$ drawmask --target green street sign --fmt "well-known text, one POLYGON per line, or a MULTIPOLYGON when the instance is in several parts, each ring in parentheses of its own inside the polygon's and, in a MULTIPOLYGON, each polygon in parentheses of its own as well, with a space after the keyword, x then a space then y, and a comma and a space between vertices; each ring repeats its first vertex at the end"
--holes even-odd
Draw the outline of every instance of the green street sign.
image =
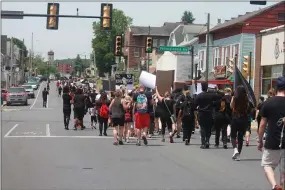
POLYGON ((189 52, 189 48, 187 47, 182 47, 168 46, 160 46, 159 49, 161 51, 165 51, 180 52, 189 52))

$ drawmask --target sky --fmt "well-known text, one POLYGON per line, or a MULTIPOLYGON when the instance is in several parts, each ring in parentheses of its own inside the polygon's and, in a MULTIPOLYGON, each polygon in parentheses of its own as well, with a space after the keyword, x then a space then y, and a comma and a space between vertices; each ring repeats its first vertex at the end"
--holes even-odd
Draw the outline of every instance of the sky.
MULTIPOLYGON (((47 59, 47 52, 51 50, 55 52, 55 59, 75 58, 78 53, 83 57, 85 55, 89 56, 92 51, 91 41, 94 37, 92 26, 92 22, 100 20, 98 19, 59 18, 59 30, 46 30, 46 18, 34 17, 26 17, 22 20, 2 19, 2 29, 1 34, 10 37, 15 37, 19 39, 24 39, 27 48, 30 49, 32 45, 32 33, 33 35, 33 47, 35 54, 40 54, 47 59)), ((196 19, 194 23, 199 24, 205 24, 209 12, 211 16, 210 23, 211 27, 217 24, 217 19, 227 20, 238 16, 264 7, 265 6, 252 5, 248 2, 161 2, 113 2, 113 8, 120 9, 124 11, 126 15, 133 18, 133 25, 140 26, 162 26, 164 22, 180 22, 184 10, 191 11, 196 19)), ((100 2, 60 2, 60 14, 76 15, 76 9, 79 8, 79 15, 85 15, 100 16, 100 2)), ((25 3, 19 2, 2 2, 2 10, 24 11, 24 13, 46 14, 47 6, 47 2, 29 2, 25 3)), ((267 2, 267 7, 275 3, 267 2)))

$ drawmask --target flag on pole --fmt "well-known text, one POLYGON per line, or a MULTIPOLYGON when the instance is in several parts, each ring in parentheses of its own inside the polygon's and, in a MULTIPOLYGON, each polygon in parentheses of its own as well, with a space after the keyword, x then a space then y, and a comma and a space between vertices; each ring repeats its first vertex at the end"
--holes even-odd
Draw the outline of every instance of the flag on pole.
POLYGON ((239 87, 240 85, 244 87, 245 88, 249 98, 249 100, 255 108, 256 104, 256 99, 252 88, 248 82, 244 77, 240 71, 237 67, 237 66, 235 63, 234 70, 234 89, 236 89, 238 85, 239 87))

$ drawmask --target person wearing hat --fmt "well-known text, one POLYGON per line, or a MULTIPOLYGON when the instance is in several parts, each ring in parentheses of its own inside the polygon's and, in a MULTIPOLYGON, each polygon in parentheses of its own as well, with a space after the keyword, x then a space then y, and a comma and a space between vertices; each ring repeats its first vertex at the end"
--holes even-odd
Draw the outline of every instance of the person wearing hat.
POLYGON ((260 126, 258 133, 258 139, 259 137, 258 146, 258 150, 261 151, 264 146, 261 165, 264 169, 265 174, 267 179, 272 187, 273 190, 280 190, 285 189, 285 134, 284 126, 285 108, 285 77, 279 77, 276 81, 276 94, 272 97, 265 101, 260 112, 261 119, 260 126), (281 184, 282 185, 278 185, 275 178, 274 169, 279 165, 280 170, 281 184), (263 145, 263 137, 267 127, 267 134, 265 138, 265 144, 263 145))

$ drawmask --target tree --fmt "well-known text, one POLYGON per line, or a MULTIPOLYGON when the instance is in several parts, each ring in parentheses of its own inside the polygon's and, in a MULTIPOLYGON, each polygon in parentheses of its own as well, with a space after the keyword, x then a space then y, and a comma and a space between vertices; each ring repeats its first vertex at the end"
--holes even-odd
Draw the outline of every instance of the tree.
POLYGON ((133 19, 125 15, 125 13, 121 10, 117 9, 113 9, 112 18, 112 30, 108 32, 101 29, 100 22, 96 23, 96 22, 93 23, 93 27, 95 38, 92 39, 92 46, 95 53, 95 56, 96 66, 99 72, 99 76, 104 76, 104 73, 109 72, 110 74, 111 69, 111 65, 113 65, 115 60, 113 51, 113 47, 115 35, 124 34, 127 27, 131 25, 133 19))
POLYGON ((181 19, 181 21, 187 24, 194 24, 192 23, 196 20, 195 19, 191 11, 184 11, 183 15, 181 19))
POLYGON ((78 72, 80 73, 79 77, 81 75, 82 63, 82 59, 81 61, 80 55, 77 55, 75 62, 74 69, 76 74, 78 72))
POLYGON ((55 65, 50 65, 46 62, 45 62, 44 58, 40 55, 35 55, 33 58, 33 66, 34 70, 36 67, 37 71, 37 74, 48 76, 52 73, 55 74, 57 73, 57 69, 55 65))

